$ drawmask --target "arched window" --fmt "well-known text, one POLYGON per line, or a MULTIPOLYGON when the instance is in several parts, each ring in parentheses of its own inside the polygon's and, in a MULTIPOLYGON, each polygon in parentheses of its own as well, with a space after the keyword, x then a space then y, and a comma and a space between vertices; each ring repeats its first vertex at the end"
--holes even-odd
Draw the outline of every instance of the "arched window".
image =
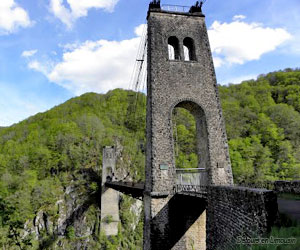
POLYGON ((179 40, 174 36, 172 36, 168 38, 168 54, 169 60, 179 60, 180 58, 179 44, 179 40))
POLYGON ((194 61, 196 60, 195 49, 194 42, 192 38, 191 38, 188 37, 183 40, 184 59, 186 61, 194 61))

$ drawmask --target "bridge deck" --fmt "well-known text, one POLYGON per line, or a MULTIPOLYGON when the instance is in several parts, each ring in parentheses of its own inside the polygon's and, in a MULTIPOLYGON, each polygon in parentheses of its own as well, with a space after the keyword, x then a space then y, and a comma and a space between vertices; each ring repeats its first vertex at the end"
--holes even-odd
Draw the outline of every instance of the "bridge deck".
MULTIPOLYGON (((176 169, 176 184, 173 189, 174 195, 176 193, 188 196, 193 196, 201 198, 206 198, 207 190, 206 191, 207 185, 207 173, 205 169, 201 168, 194 169, 176 169)), ((138 183, 117 181, 106 181, 105 186, 116 190, 125 194, 130 195, 135 198, 143 198, 144 186, 146 185, 143 183, 138 183)))
MULTIPOLYGON (((143 198, 144 187, 144 183, 123 182, 107 182, 106 181, 105 186, 113 189, 136 198, 143 198)), ((206 186, 188 185, 176 185, 174 188, 174 194, 179 194, 187 196, 192 196, 200 198, 206 198, 207 190, 206 191, 206 186)))
POLYGON ((135 198, 141 198, 143 197, 144 187, 144 183, 123 182, 107 182, 106 181, 105 186, 116 190, 125 194, 130 195, 135 198))

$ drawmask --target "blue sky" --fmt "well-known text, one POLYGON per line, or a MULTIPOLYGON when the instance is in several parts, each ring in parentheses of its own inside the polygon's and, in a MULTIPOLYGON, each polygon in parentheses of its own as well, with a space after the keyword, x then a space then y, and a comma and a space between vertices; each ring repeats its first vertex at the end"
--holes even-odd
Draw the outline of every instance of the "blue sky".
MULTIPOLYGON (((141 35, 144 27, 149 0, 0 0, 0 126, 8 126, 37 113, 45 111, 73 97, 89 91, 104 93, 117 87, 128 88, 131 75, 141 35)), ((222 84, 234 83, 253 78, 260 74, 289 67, 293 68, 300 67, 300 0, 229 0, 225 1, 215 0, 207 0, 203 8, 205 14, 216 70, 218 82, 222 84)), ((161 4, 173 4, 191 6, 196 0, 162 0, 161 4)))

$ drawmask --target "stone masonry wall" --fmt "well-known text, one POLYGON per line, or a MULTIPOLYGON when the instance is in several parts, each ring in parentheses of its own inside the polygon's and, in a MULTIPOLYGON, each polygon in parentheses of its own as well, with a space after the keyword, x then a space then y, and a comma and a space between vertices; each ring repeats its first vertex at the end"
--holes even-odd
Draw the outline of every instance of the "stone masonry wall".
POLYGON ((274 189, 276 192, 283 193, 289 193, 300 194, 300 180, 296 181, 275 181, 274 184, 274 189))
POLYGON ((232 249, 236 242, 238 236, 243 236, 248 237, 261 235, 269 231, 277 216, 277 197, 274 192, 264 189, 254 189, 242 187, 226 186, 212 186, 208 189, 207 224, 207 240, 207 250, 211 249, 215 250, 220 249, 232 249))

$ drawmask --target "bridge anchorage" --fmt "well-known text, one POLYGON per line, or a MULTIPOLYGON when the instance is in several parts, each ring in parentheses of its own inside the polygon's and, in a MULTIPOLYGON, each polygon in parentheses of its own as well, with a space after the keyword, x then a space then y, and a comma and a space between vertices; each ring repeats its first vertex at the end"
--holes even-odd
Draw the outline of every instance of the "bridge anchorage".
MULTIPOLYGON (((147 48, 147 75, 146 152, 145 183, 132 183, 115 181, 112 174, 108 179, 106 166, 113 163, 105 160, 111 154, 103 153, 103 190, 101 206, 107 211, 116 204, 116 195, 112 195, 112 200, 107 199, 105 192, 113 189, 143 200, 144 206, 144 250, 222 249, 229 248, 234 245, 238 236, 260 235, 269 230, 276 217, 277 211, 277 204, 276 195, 271 191, 233 186, 233 181, 226 134, 219 97, 217 84, 205 21, 205 17, 202 12, 202 5, 197 4, 190 8, 168 7, 160 5, 160 1, 155 0, 150 3, 147 18, 148 23, 146 45, 141 47, 147 48), (175 152, 172 115, 175 108, 184 108, 194 116, 196 124, 196 144, 198 159, 198 167, 194 169, 176 169, 175 162, 175 152)), ((118 216, 113 211, 116 221, 118 216)), ((103 225, 105 231, 107 225, 103 225)))

